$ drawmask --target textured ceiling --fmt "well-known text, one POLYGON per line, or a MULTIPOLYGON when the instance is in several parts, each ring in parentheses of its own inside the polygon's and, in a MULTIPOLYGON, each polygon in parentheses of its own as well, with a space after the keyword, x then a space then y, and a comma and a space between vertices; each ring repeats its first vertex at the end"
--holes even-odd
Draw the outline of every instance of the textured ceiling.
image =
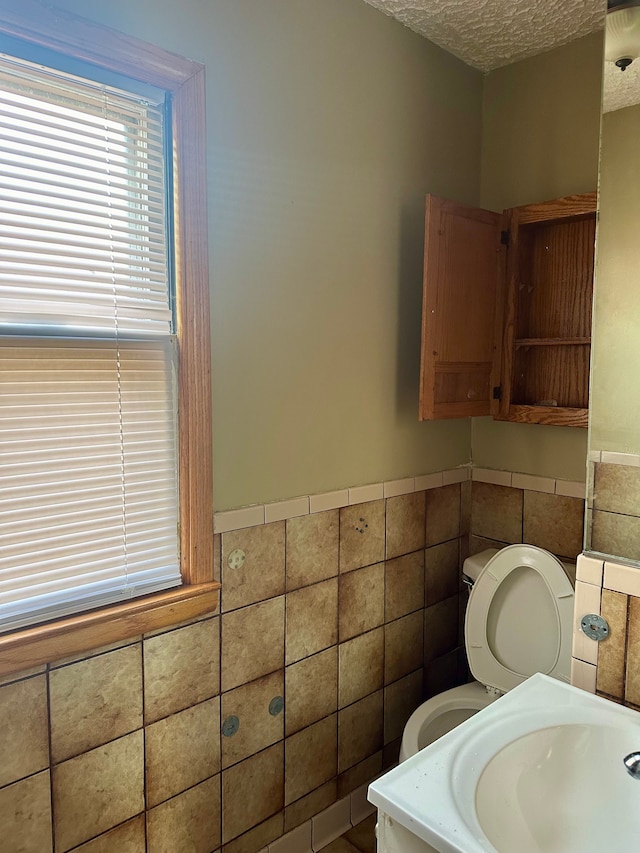
POLYGON ((615 66, 613 62, 605 61, 603 99, 603 112, 609 112, 640 103, 640 60, 636 60, 623 72, 615 66))
POLYGON ((371 5, 401 22, 470 65, 486 72, 564 44, 603 28, 606 8, 605 0, 365 0, 371 5))

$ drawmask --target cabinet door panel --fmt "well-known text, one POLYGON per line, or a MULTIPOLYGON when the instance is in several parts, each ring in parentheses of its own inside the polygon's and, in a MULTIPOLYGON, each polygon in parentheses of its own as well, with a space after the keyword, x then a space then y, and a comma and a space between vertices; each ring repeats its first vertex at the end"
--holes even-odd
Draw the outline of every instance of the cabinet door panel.
POLYGON ((423 293, 420 420, 487 415, 491 413, 492 387, 496 384, 495 353, 496 293, 500 276, 503 253, 500 241, 501 214, 466 206, 428 195, 426 209, 425 248, 423 293))

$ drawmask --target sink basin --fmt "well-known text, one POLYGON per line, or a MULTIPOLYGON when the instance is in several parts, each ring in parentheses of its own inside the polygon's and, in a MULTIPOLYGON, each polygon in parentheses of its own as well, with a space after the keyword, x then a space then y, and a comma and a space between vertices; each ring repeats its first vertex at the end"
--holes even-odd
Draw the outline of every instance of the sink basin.
POLYGON ((424 845, 402 842, 406 850, 434 850, 440 853, 583 853, 593 850, 621 853, 637 848, 640 837, 640 781, 628 775, 622 761, 627 754, 640 749, 640 714, 540 674, 534 676, 369 786, 369 799, 387 819, 397 822, 424 845))
POLYGON ((621 759, 627 752, 630 742, 629 734, 617 727, 586 723, 553 726, 530 733, 509 744, 490 760, 479 777, 475 798, 475 808, 481 828, 498 853, 582 853, 589 850, 630 850, 629 841, 620 844, 617 827, 623 825, 634 839, 640 839, 640 782, 631 778, 624 770, 621 759), (606 820, 601 819, 605 808, 606 820))

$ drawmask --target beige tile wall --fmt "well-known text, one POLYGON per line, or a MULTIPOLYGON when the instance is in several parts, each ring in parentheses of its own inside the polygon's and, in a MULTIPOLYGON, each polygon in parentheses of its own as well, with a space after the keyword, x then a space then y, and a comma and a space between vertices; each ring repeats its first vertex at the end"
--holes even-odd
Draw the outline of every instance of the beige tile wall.
POLYGON ((475 553, 489 547, 499 547, 522 542, 543 548, 568 561, 574 561, 582 549, 582 542, 584 518, 584 499, 556 493, 483 482, 473 482, 472 498, 470 552, 475 553))
MULTIPOLYGON (((255 853, 329 808, 339 808, 346 797, 396 761, 404 723, 421 700, 466 679, 461 629, 467 594, 459 592, 463 557, 485 547, 526 541, 573 560, 581 548, 583 502, 579 486, 500 472, 480 472, 472 483, 456 472, 335 493, 307 504, 321 511, 216 534, 216 552, 222 575, 221 611, 207 618, 76 658, 65 659, 0 682, 0 849, 24 853, 255 853), (367 502, 348 504, 353 494, 367 502)), ((615 699, 640 703, 640 600, 612 588, 602 599, 614 627, 610 647, 602 653, 599 688, 615 699)), ((225 525, 248 522, 246 510, 225 514, 225 525)))
POLYGON ((576 603, 576 619, 574 631, 573 653, 576 675, 575 683, 587 690, 626 705, 640 710, 640 569, 636 566, 606 562, 594 556, 583 555, 579 558, 576 603), (608 637, 598 642, 584 639, 579 627, 581 620, 587 613, 602 615, 608 624, 608 637))
POLYGON ((472 484, 456 482, 436 488, 391 496, 215 535, 222 573, 221 611, 202 620, 75 659, 58 661, 0 685, 0 849, 18 853, 254 853, 364 784, 396 760, 404 722, 426 694, 457 684, 466 671, 459 665, 460 559, 467 552, 472 484))
POLYGON ((621 558, 636 561, 640 560, 640 459, 632 455, 603 453, 604 458, 614 457, 615 461, 593 462, 592 479, 593 486, 589 501, 590 509, 588 539, 590 550, 604 554, 616 555, 621 558))

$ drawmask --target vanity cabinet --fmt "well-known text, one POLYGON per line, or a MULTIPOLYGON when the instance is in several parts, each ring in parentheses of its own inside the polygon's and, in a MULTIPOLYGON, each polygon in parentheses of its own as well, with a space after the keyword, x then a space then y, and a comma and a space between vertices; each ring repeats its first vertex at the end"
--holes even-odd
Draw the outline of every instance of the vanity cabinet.
POLYGON ((490 415, 500 420, 587 427, 591 320, 596 213, 596 192, 511 209, 499 214, 427 195, 423 295, 420 420, 490 415))

